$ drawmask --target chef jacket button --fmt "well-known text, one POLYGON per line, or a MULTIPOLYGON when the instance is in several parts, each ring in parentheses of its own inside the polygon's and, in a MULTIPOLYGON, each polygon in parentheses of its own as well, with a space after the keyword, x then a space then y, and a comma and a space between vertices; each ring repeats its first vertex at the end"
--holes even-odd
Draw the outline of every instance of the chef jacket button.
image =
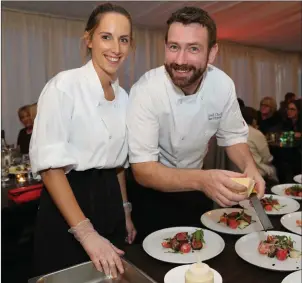
POLYGON ((186 137, 182 137, 181 140, 184 140, 185 138, 186 137))
POLYGON ((110 134, 109 139, 112 139, 112 136, 110 134))

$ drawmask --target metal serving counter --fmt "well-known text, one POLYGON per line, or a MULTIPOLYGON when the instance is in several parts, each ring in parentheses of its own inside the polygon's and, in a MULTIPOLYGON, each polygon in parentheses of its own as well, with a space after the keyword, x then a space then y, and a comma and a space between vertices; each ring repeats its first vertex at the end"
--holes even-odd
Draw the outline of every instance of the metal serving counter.
POLYGON ((157 283, 143 272, 137 268, 132 264, 124 259, 122 259, 123 264, 125 269, 125 273, 123 275, 119 275, 117 279, 110 279, 102 272, 97 271, 92 262, 88 262, 78 265, 56 272, 40 277, 31 278, 28 282, 31 283, 100 283, 104 282, 125 283, 157 283))

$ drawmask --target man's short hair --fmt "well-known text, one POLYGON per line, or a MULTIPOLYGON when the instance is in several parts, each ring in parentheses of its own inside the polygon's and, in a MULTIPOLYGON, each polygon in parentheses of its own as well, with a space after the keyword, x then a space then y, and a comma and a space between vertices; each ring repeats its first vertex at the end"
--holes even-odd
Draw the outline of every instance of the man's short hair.
POLYGON ((167 26, 168 25, 165 37, 165 42, 167 42, 169 29, 171 24, 177 22, 181 23, 184 25, 188 25, 193 23, 197 23, 203 26, 204 27, 208 30, 208 45, 209 49, 213 47, 216 44, 217 40, 217 30, 215 21, 214 21, 206 11, 197 7, 184 7, 174 12, 170 17, 167 22, 167 26))

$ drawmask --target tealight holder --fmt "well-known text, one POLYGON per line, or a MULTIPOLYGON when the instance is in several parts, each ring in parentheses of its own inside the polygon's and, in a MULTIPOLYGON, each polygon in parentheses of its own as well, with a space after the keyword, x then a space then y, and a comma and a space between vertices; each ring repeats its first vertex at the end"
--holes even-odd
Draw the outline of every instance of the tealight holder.
POLYGON ((17 183, 22 184, 27 181, 26 180, 26 179, 24 175, 22 174, 18 174, 16 175, 17 183))

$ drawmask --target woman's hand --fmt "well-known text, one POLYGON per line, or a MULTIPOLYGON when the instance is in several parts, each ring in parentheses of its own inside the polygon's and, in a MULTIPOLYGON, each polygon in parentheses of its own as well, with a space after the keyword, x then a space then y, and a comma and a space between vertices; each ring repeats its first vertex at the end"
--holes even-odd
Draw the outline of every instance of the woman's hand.
POLYGON ((69 230, 81 244, 92 261, 97 269, 97 270, 102 271, 108 276, 110 275, 114 278, 117 278, 118 272, 122 274, 124 271, 123 265, 120 256, 124 255, 124 252, 116 247, 110 242, 105 238, 99 235, 94 229, 88 218, 69 230))
POLYGON ((127 233, 126 242, 130 244, 132 244, 135 239, 137 232, 134 225, 132 221, 131 214, 127 214, 126 217, 126 229, 127 233))

